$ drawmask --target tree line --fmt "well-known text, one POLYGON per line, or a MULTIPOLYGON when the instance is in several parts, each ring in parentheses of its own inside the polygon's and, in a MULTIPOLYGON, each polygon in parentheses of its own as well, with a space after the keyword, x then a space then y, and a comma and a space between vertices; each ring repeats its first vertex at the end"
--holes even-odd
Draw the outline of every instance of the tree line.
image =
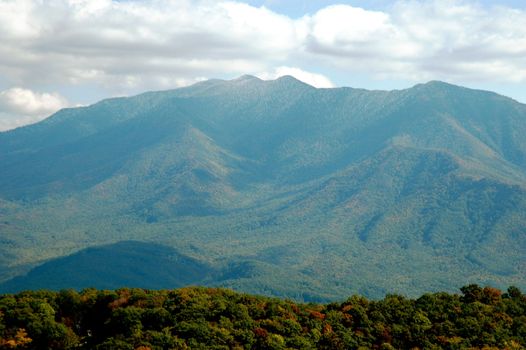
POLYGON ((113 350, 184 349, 456 349, 524 349, 526 345, 526 297, 517 287, 510 287, 505 293, 493 288, 470 285, 462 288, 460 294, 442 293, 426 294, 416 299, 410 299, 400 295, 388 295, 380 300, 369 300, 360 296, 353 296, 344 301, 326 304, 298 303, 292 301, 238 293, 227 289, 191 287, 174 290, 149 290, 125 288, 113 291, 95 289, 51 291, 30 291, 0 296, 0 349, 109 349, 113 350))

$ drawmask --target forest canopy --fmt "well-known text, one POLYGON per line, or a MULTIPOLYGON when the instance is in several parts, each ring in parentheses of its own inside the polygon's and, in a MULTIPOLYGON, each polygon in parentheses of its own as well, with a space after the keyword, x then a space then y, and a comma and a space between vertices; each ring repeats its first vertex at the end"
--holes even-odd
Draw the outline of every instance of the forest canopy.
POLYGON ((30 291, 0 296, 0 349, 149 349, 403 349, 523 349, 526 344, 526 297, 517 287, 510 287, 505 293, 493 288, 471 285, 461 288, 461 294, 436 293, 423 295, 415 300, 399 295, 388 295, 380 300, 371 300, 355 295, 344 301, 327 304, 297 303, 292 301, 244 294, 225 289, 191 287, 174 290, 120 289, 116 291, 88 289, 78 292, 73 290, 51 291, 30 291))

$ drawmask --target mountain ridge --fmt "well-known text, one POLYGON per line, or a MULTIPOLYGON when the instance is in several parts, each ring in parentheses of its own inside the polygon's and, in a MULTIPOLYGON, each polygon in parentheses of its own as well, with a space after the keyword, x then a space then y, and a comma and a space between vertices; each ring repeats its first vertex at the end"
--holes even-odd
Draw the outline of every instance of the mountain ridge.
POLYGON ((91 106, 62 111, 38 124, 0 134, 0 233, 0 251, 11 251, 12 260, 1 262, 0 272, 12 266, 13 272, 0 275, 2 281, 39 263, 95 245, 109 244, 125 240, 146 240, 169 246, 196 260, 214 264, 234 264, 256 257, 254 278, 231 279, 227 285, 254 292, 254 285, 281 295, 302 288, 311 295, 336 296, 355 291, 374 297, 389 291, 413 290, 415 294, 426 291, 454 289, 472 277, 474 283, 524 286, 526 238, 521 229, 526 223, 526 106, 496 94, 434 81, 403 90, 375 91, 347 88, 317 89, 289 76, 269 82, 248 76, 229 81, 213 80, 174 90, 144 93, 133 97, 104 100, 91 106), (41 245, 44 253, 34 254, 33 244, 41 245), (331 285, 324 293, 317 284, 331 285), (291 279, 293 287, 283 285, 291 279))

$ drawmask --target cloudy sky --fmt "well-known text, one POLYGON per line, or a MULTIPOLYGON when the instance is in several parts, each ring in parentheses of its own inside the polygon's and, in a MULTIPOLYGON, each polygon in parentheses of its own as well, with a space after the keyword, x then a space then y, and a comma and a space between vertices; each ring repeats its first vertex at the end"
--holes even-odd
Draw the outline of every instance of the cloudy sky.
POLYGON ((88 104, 107 97, 137 94, 142 91, 175 88, 209 78, 234 78, 243 74, 252 74, 267 79, 289 74, 318 87, 348 86, 375 89, 405 88, 421 82, 440 80, 471 87, 492 90, 526 103, 526 2, 522 0, 370 0, 366 1, 298 0, 249 0, 243 1, 193 0, 0 0, 0 130, 6 130, 42 119, 62 107, 88 104))

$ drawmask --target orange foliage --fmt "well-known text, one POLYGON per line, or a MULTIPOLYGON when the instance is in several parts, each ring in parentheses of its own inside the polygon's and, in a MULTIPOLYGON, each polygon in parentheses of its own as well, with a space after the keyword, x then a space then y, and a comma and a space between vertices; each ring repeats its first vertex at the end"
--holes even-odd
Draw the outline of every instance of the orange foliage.
POLYGON ((485 301, 485 302, 491 304, 495 304, 499 302, 501 298, 502 293, 500 290, 490 287, 486 287, 483 289, 483 293, 485 301))
POLYGON ((325 315, 323 313, 316 311, 310 311, 310 316, 313 318, 321 320, 325 319, 325 315))
POLYGON ((258 337, 264 338, 268 337, 268 331, 262 328, 258 328, 254 329, 254 334, 258 337))
POLYGON ((17 330, 17 331, 14 339, 12 339, 4 340, 0 338, 0 346, 6 346, 10 348, 21 348, 28 344, 32 342, 32 339, 27 336, 27 331, 23 328, 21 328, 17 330))
POLYGON ((351 310, 354 307, 350 304, 346 305, 342 308, 343 313, 344 312, 347 312, 351 310))
POLYGON ((127 304, 129 300, 129 296, 127 297, 121 297, 110 303, 109 302, 109 307, 113 310, 123 306, 127 304))

